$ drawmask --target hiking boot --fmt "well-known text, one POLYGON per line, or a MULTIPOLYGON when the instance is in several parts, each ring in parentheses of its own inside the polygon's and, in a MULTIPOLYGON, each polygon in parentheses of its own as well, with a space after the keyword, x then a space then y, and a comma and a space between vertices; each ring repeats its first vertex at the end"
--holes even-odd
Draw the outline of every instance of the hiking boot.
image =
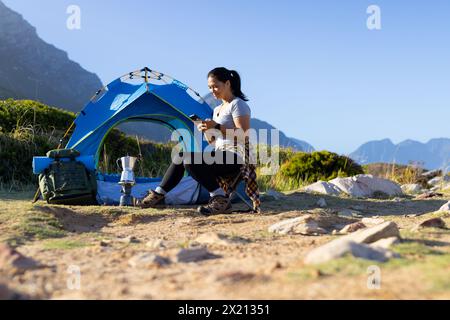
POLYGON ((232 207, 231 202, 228 198, 224 196, 218 195, 219 196, 215 196, 210 199, 208 205, 204 206, 200 206, 198 209, 198 212, 204 215, 208 215, 223 214, 229 213, 232 211, 232 207))
POLYGON ((148 194, 141 200, 139 201, 138 206, 142 208, 153 208, 159 206, 164 205, 164 201, 165 197, 163 194, 160 194, 152 190, 149 190, 148 194))

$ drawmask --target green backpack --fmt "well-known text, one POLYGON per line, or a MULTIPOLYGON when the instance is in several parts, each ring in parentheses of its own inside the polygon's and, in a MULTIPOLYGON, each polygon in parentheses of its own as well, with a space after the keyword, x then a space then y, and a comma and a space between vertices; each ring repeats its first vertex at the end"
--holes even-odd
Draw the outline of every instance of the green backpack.
POLYGON ((92 205, 97 204, 96 198, 97 190, 97 181, 94 173, 87 170, 82 162, 76 161, 76 157, 80 155, 78 151, 71 149, 60 149, 47 152, 47 157, 55 159, 43 173, 39 175, 39 185, 40 191, 44 199, 50 204, 81 205, 92 205), (71 159, 64 161, 60 159, 71 159))

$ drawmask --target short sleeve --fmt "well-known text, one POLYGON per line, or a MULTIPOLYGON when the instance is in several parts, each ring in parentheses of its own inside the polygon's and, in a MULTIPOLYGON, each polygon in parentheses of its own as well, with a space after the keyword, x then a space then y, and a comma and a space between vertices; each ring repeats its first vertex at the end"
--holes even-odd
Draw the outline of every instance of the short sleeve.
POLYGON ((251 115, 251 111, 250 108, 245 101, 244 101, 240 99, 234 101, 236 102, 232 104, 231 113, 233 118, 235 118, 243 116, 249 116, 251 115))

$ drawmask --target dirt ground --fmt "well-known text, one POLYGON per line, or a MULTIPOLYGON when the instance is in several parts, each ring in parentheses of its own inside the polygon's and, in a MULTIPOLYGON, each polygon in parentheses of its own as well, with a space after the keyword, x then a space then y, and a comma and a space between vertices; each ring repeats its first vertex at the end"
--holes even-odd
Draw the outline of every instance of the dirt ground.
POLYGON ((197 213, 194 207, 170 207, 163 209, 146 209, 92 206, 51 206, 41 201, 33 206, 30 201, 32 194, 22 193, 0 193, 0 241, 10 243, 20 253, 37 261, 42 267, 14 273, 5 266, 0 273, 0 282, 25 297, 44 299, 450 299, 450 215, 435 212, 450 199, 450 195, 426 200, 399 199, 381 200, 362 200, 314 195, 298 192, 291 192, 281 199, 265 199, 262 204, 263 214, 236 214, 205 217, 197 213), (343 209, 357 210, 364 217, 378 217, 398 223, 403 241, 392 248, 402 257, 382 263, 346 257, 318 266, 307 266, 303 264, 304 255, 314 248, 338 237, 330 232, 358 218, 340 218, 335 214, 343 209), (272 234, 267 231, 269 226, 284 219, 301 216, 308 213, 331 223, 327 227, 328 234, 319 236, 287 235, 272 234), (194 262, 177 262, 176 256, 181 249, 196 246, 196 237, 211 232, 223 235, 229 240, 205 245, 211 256, 206 259, 194 262), (152 253, 168 259, 168 265, 131 264, 130 259, 144 253, 152 253), (410 229, 418 223, 433 216, 440 216, 446 223, 447 229, 429 228, 414 232, 410 229), (378 270, 381 282, 377 289, 368 285, 374 267, 378 270), (316 205, 319 198, 324 198, 328 205, 323 209, 316 205))

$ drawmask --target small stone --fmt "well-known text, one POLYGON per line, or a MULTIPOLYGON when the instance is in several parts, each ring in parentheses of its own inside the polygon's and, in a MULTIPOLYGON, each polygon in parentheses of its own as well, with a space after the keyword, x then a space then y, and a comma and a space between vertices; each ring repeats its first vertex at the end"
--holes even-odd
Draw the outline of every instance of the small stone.
POLYGON ((106 247, 110 245, 111 244, 111 240, 101 240, 99 243, 100 246, 102 247, 106 247))
POLYGON ((325 199, 324 198, 320 198, 317 202, 316 205, 317 205, 322 208, 323 208, 327 207, 327 203, 325 199))
POLYGON ((446 227, 445 221, 440 218, 431 218, 420 223, 413 228, 413 230, 416 230, 422 228, 438 228, 445 229, 446 227))
POLYGON ((395 237, 400 237, 399 230, 396 223, 388 221, 378 225, 365 229, 359 230, 356 232, 348 235, 343 238, 345 238, 358 243, 364 243, 368 244, 384 238, 395 237))
POLYGON ((279 222, 269 227, 268 230, 270 232, 282 234, 284 235, 289 234, 295 234, 310 235, 323 234, 327 231, 318 226, 317 222, 316 222, 311 215, 305 215, 300 217, 289 219, 279 222))
POLYGON ((165 266, 166 265, 170 264, 170 260, 167 258, 157 255, 150 253, 142 253, 135 256, 128 260, 128 264, 133 267, 142 267, 147 268, 156 266, 157 267, 165 266))
POLYGON ((339 231, 339 234, 345 234, 352 233, 358 230, 366 228, 366 226, 364 223, 360 222, 356 222, 345 226, 344 228, 339 231))
POLYGON ((199 261, 216 257, 218 257, 211 253, 204 247, 200 247, 198 248, 181 249, 177 254, 176 257, 177 262, 185 262, 183 263, 194 262, 199 261))

